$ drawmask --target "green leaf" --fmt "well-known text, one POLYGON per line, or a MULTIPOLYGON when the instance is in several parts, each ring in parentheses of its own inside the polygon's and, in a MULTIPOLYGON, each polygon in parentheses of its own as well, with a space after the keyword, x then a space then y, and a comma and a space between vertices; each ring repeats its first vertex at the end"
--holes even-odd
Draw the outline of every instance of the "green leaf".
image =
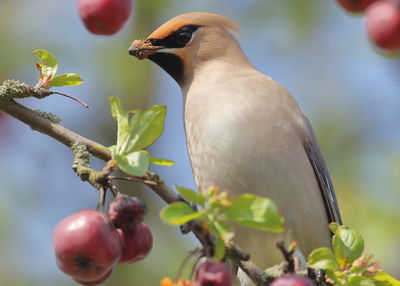
POLYGON ((375 286, 375 283, 368 278, 367 277, 359 276, 350 276, 346 284, 346 286, 375 286))
POLYGON ((142 152, 146 152, 150 159, 150 163, 162 166, 165 166, 170 167, 176 163, 174 161, 160 158, 154 158, 149 152, 145 150, 141 150, 142 152))
POLYGON ((353 230, 348 228, 347 226, 340 226, 336 231, 333 237, 333 249, 337 260, 342 267, 351 264, 353 261, 361 256, 364 250, 364 241, 360 234, 353 230))
POLYGON ((136 176, 143 176, 146 172, 148 170, 149 164, 149 160, 148 156, 144 152, 138 151, 124 155, 118 154, 114 154, 114 158, 116 161, 119 168, 124 172, 131 175, 136 176))
POLYGON ((214 258, 218 261, 222 261, 225 256, 225 254, 226 250, 225 245, 223 240, 219 238, 217 238, 214 247, 214 258))
POLYGON ((110 152, 112 156, 113 157, 114 157, 116 146, 117 145, 114 145, 107 147, 100 145, 94 145, 93 147, 100 150, 106 150, 110 152))
POLYGON ((205 199, 198 193, 193 190, 186 188, 178 186, 175 186, 175 188, 179 193, 183 199, 189 202, 202 206, 204 206, 205 202, 205 199))
POLYGON ((160 213, 160 218, 166 223, 172 225, 181 225, 186 223, 192 220, 200 217, 204 213, 194 211, 187 203, 183 202, 175 202, 163 208, 160 213))
POLYGON ((234 233, 232 227, 228 224, 224 222, 218 221, 209 221, 209 224, 211 224, 213 232, 217 237, 223 240, 225 244, 227 244, 233 239, 234 235, 234 233))
POLYGON ((373 277, 372 278, 377 286, 400 286, 400 281, 396 279, 384 272, 379 272, 378 274, 373 277))
POLYGON ((339 281, 337 280, 342 280, 341 277, 337 277, 336 274, 338 272, 330 269, 326 269, 325 272, 325 274, 326 278, 332 281, 333 281, 332 285, 340 285, 339 281))
MULTIPOLYGON (((164 122, 166 114, 166 106, 154 106, 143 112, 139 110, 129 112, 123 109, 119 98, 110 98, 111 104, 111 111, 113 118, 117 121, 118 125, 117 146, 116 153, 122 155, 143 149, 151 144, 162 134, 164 126, 164 122), (129 118, 129 113, 135 113, 133 117, 129 118)), ((157 158, 152 158, 148 153, 148 158, 153 161, 153 163, 164 165, 172 165, 173 161, 157 158)))
POLYGON ((111 97, 110 99, 109 97, 110 102, 111 114, 113 118, 117 121, 118 128, 117 129, 117 146, 115 152, 119 154, 123 154, 125 152, 121 152, 121 146, 127 143, 125 143, 129 136, 129 116, 128 111, 124 110, 122 107, 120 99, 118 98, 111 97))
POLYGON ((49 52, 45 50, 39 49, 33 52, 39 59, 41 63, 39 64, 40 68, 40 74, 47 78, 51 78, 57 72, 58 64, 57 59, 49 52))
POLYGON ((135 111, 135 116, 131 120, 129 124, 129 134, 130 132, 129 140, 127 140, 126 144, 123 148, 125 152, 129 152, 139 150, 144 148, 148 146, 154 142, 162 133, 164 128, 164 122, 166 114, 166 107, 164 106, 157 105, 152 107, 143 112, 139 111, 135 111))
POLYGON ((82 83, 82 79, 81 79, 79 74, 75 73, 66 73, 59 75, 52 77, 52 78, 47 86, 47 87, 58 86, 58 87, 65 86, 71 86, 78 85, 82 83))
POLYGON ((113 158, 115 153, 116 155, 116 145, 111 145, 113 146, 110 146, 104 149, 108 150, 111 154, 113 158))
POLYGON ((141 151, 146 152, 147 152, 148 156, 149 156, 150 160, 151 163, 163 166, 167 166, 169 167, 175 164, 176 163, 172 160, 165 159, 161 158, 156 158, 151 156, 151 155, 148 151, 144 150, 141 151))
POLYGON ((276 206, 270 199, 250 194, 243 194, 238 196, 233 200, 232 204, 225 214, 227 219, 244 226, 260 230, 272 232, 282 232, 284 228, 284 218, 279 214, 276 206))
POLYGON ((338 264, 334 255, 331 249, 326 247, 322 247, 314 250, 309 255, 307 263, 310 268, 319 269, 326 269, 335 270, 339 269, 339 264, 338 264))
POLYGON ((337 222, 333 222, 329 224, 329 227, 332 233, 336 233, 336 232, 340 226, 337 222))
POLYGON ((157 158, 153 157, 150 154, 150 162, 157 165, 163 166, 167 166, 169 167, 175 164, 176 163, 172 160, 165 159, 161 158, 157 158))

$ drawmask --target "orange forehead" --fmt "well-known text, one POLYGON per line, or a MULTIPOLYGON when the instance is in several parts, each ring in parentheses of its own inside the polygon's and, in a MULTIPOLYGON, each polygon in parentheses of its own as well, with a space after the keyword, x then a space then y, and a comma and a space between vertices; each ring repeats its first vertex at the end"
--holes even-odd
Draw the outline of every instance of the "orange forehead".
POLYGON ((223 28, 232 32, 234 31, 236 32, 240 31, 240 26, 236 23, 230 19, 224 16, 218 14, 206 12, 195 12, 183 14, 171 19, 161 26, 151 34, 148 38, 162 39, 166 37, 175 31, 186 25, 211 26, 219 27, 223 28))
POLYGON ((186 25, 189 25, 193 23, 181 21, 179 22, 168 22, 163 25, 153 32, 148 38, 162 39, 166 37, 175 31, 186 25))

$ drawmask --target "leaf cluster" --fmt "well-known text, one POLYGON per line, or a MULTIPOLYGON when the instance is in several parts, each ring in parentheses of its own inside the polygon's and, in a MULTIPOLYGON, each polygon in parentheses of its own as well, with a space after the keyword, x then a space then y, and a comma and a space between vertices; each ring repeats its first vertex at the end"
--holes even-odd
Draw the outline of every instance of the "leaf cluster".
POLYGON ((327 281, 334 285, 359 286, 400 286, 400 282, 382 271, 377 262, 372 262, 372 256, 366 253, 364 247, 364 241, 360 234, 346 226, 335 223, 330 223, 330 229, 334 234, 332 238, 332 249, 325 247, 319 248, 315 250, 309 255, 308 262, 308 266, 315 269, 325 269, 327 281))
POLYGON ((245 193, 232 198, 227 192, 221 191, 215 187, 197 192, 193 190, 176 186, 176 189, 186 202, 176 202, 164 207, 160 213, 161 219, 168 224, 173 225, 181 225, 189 222, 195 219, 199 219, 216 238, 214 253, 214 258, 221 261, 224 257, 226 247, 230 247, 233 243, 234 233, 233 226, 229 223, 234 223, 246 227, 263 231, 274 232, 282 232, 284 228, 284 222, 283 218, 279 213, 276 206, 270 199, 263 197, 245 193), (201 209, 193 208, 192 205, 196 205, 201 209))
POLYGON ((39 79, 38 83, 35 87, 41 88, 45 88, 67 86, 71 86, 78 85, 82 83, 82 79, 80 78, 79 74, 75 73, 65 73, 58 75, 56 75, 58 67, 58 62, 55 56, 49 52, 42 49, 38 49, 33 52, 38 58, 40 62, 36 62, 36 67, 39 72, 39 79))
POLYGON ((165 106, 158 105, 151 107, 145 111, 137 110, 128 111, 123 108, 119 98, 110 98, 111 110, 112 117, 117 121, 118 128, 117 135, 117 140, 116 144, 104 149, 109 150, 118 167, 127 174, 135 176, 143 176, 148 170, 150 163, 167 166, 171 166, 175 163, 170 160, 152 157, 149 152, 143 149, 150 145, 162 134, 164 127, 164 122, 167 110, 165 106))

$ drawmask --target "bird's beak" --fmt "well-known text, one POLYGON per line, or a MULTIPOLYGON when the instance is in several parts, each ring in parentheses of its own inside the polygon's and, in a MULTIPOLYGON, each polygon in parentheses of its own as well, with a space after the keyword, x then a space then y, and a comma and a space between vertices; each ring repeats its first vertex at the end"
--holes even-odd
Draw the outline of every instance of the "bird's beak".
POLYGON ((131 44, 129 50, 128 48, 128 53, 133 56, 137 57, 139 59, 143 59, 155 53, 159 50, 163 48, 162 46, 155 46, 148 40, 134 40, 131 44))

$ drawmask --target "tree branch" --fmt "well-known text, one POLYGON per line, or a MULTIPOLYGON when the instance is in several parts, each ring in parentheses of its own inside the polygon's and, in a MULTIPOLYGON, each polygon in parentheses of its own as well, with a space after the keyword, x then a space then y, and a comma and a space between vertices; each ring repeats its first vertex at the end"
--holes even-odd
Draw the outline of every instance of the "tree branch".
POLYGON ((6 100, 0 97, 0 109, 31 127, 32 129, 49 136, 62 143, 70 148, 73 144, 78 143, 86 145, 92 155, 102 160, 107 161, 111 159, 111 154, 107 151, 93 147, 99 144, 65 128, 59 124, 55 123, 36 112, 12 100, 6 100))
MULTIPOLYGON (((32 110, 16 102, 13 98, 21 98, 35 96, 35 91, 31 86, 15 81, 6 81, 0 88, 0 109, 31 127, 32 129, 49 136, 70 148, 75 144, 81 144, 86 145, 90 154, 102 160, 107 162, 112 159, 110 154, 107 150, 96 148, 99 144, 76 133, 60 125, 55 120, 51 120, 55 116, 43 116, 43 113, 32 110), (17 88, 14 88, 14 83, 17 88)), ((147 172, 145 176, 141 177, 132 177, 129 180, 142 183, 146 185, 168 204, 183 200, 162 181, 157 174, 147 172)), ((240 256, 230 255, 233 262, 239 267, 254 281, 259 285, 269 285, 269 281, 264 272, 259 269, 250 261, 243 261, 240 256)), ((202 244, 208 244, 212 243, 211 235, 207 229, 196 220, 190 229, 202 244)), ((111 179, 120 179, 117 177, 111 177, 111 179)))

